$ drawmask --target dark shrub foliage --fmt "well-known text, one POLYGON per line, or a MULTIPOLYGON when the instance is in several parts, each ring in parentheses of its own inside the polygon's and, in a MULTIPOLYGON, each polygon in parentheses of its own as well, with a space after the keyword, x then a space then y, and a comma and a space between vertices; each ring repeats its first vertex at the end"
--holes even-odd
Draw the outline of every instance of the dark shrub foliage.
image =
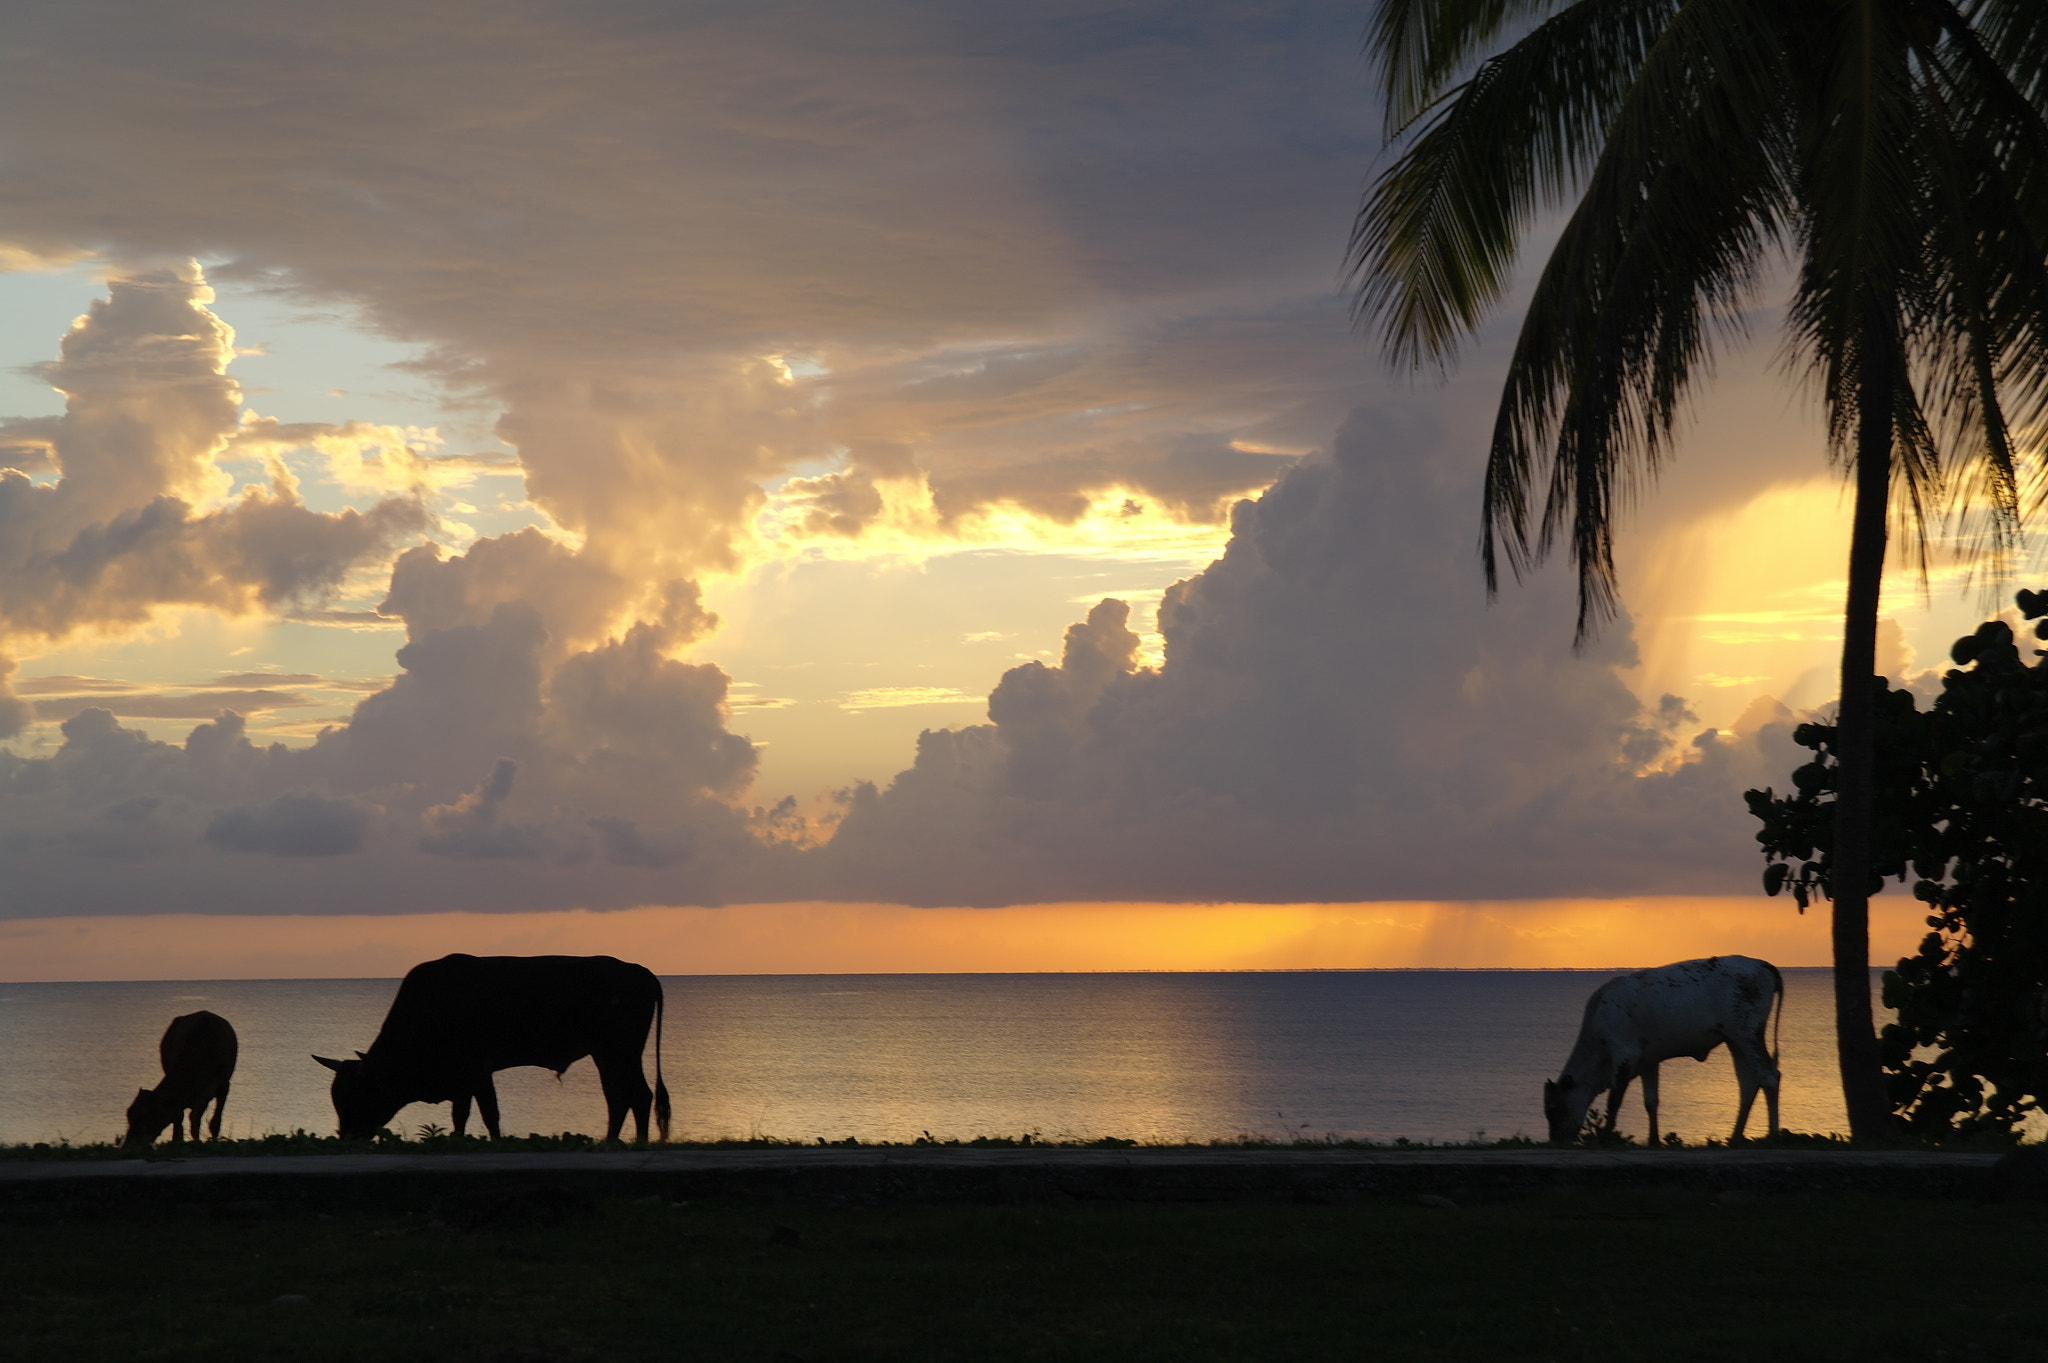
MULTIPOLYGON (((1992 620, 1955 644, 1941 694, 1929 711, 1879 679, 1873 876, 1913 881, 1913 894, 1929 906, 1928 933, 1917 951, 1884 976, 1884 1000, 1899 1016, 1881 1032, 1880 1045, 1893 1110, 1911 1135, 2015 1137, 2019 1124, 2048 1097, 2048 653, 2030 648, 2024 657, 2009 625, 1992 620)), ((1763 887, 1772 895, 1789 888, 1803 911, 1814 896, 1828 896, 1836 764, 1833 726, 1805 723, 1793 735, 1815 758, 1793 774, 1793 791, 1781 797, 1769 789, 1745 793, 1767 861, 1763 887)), ((2017 603, 2040 637, 2048 635, 2048 593, 2020 592, 2017 603)))

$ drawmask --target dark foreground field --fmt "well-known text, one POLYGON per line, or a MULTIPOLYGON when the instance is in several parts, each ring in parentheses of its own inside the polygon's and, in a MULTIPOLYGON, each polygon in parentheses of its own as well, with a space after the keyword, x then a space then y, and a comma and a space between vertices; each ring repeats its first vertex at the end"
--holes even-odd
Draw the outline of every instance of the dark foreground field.
POLYGON ((2048 1218, 2042 1207, 1833 1194, 1775 1197, 1698 1191, 1541 1193, 1456 1207, 1424 1206, 1410 1196, 1337 1205, 1100 1203, 916 1206, 602 1200, 558 1189, 542 1197, 459 1191, 417 1207, 290 1210, 259 1202, 157 1207, 0 1223, 0 1358, 28 1360, 599 1360, 1128 1360, 1493 1359, 1819 1360, 2048 1359, 2048 1218))

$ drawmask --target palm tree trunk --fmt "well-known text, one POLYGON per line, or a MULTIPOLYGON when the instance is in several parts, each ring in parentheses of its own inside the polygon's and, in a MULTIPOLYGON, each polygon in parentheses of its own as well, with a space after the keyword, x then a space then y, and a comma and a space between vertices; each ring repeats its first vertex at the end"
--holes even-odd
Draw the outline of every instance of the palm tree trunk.
MULTIPOLYGON (((1859 402, 1855 479, 1856 484, 1839 697, 1836 826, 1831 870, 1833 975, 1839 1068, 1852 1139, 1861 1141, 1883 1138, 1892 1127, 1876 1042, 1869 978, 1869 909, 1875 737, 1875 646, 1886 545, 1893 431, 1891 347, 1879 342, 1865 347, 1859 402)), ((1888 329, 1875 324, 1866 331, 1867 341, 1888 336, 1888 329)))

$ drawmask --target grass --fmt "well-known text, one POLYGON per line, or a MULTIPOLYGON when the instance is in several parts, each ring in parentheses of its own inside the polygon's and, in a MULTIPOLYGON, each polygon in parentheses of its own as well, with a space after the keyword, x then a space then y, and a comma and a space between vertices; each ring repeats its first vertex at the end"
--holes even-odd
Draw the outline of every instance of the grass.
MULTIPOLYGON (((814 1146, 892 1150, 907 1148, 949 1148, 955 1150, 1128 1150, 1140 1147, 1161 1150, 1542 1150, 1547 1144, 1531 1136, 1490 1136, 1477 1131, 1470 1140, 1340 1140, 1334 1135, 1283 1141, 1245 1132, 1217 1140, 1171 1145, 1104 1135, 1090 1140, 1063 1140, 1032 1132, 1015 1136, 974 1136, 968 1140, 939 1140, 928 1132, 911 1140, 787 1140, 778 1136, 735 1136, 721 1140, 675 1140, 650 1147, 668 1150, 808 1150, 814 1146)), ((253 1154, 531 1154, 603 1148, 597 1137, 570 1131, 552 1136, 509 1136, 495 1142, 479 1136, 453 1136, 438 1126, 422 1126, 412 1136, 386 1129, 370 1140, 353 1140, 301 1131, 176 1145, 164 1139, 147 1153, 155 1158, 253 1154)), ((117 1142, 0 1144, 0 1160, 134 1160, 138 1153, 117 1142)), ((1852 1150, 1850 1138, 1817 1132, 1779 1132, 1774 1136, 1756 1136, 1740 1144, 1759 1150, 1852 1150)), ((1879 1142, 1888 1148, 1924 1150, 2004 1150, 2020 1142, 2018 1136, 1960 1136, 1941 1142, 1918 1140, 1879 1142)), ((1639 1150, 1650 1146, 1625 1133, 1588 1127, 1580 1143, 1604 1150, 1639 1150)), ((1664 1150, 1719 1150, 1730 1144, 1714 1137, 1692 1145, 1669 1133, 1658 1146, 1664 1150)))
MULTIPOLYGON (((152 1157, 238 1156, 336 1154, 548 1153, 602 1148, 599 1139, 585 1134, 509 1136, 495 1142, 473 1135, 455 1136, 436 1126, 422 1126, 412 1138, 387 1130, 374 1139, 348 1139, 299 1131, 257 1137, 175 1145, 163 1140, 147 1153, 152 1157)), ((649 1148, 687 1150, 849 1148, 1070 1149, 1128 1149, 1145 1143, 1113 1136, 1084 1140, 1047 1139, 1034 1132, 1019 1135, 937 1139, 926 1135, 906 1141, 864 1141, 854 1138, 806 1141, 766 1136, 662 1143, 649 1148)), ((1185 1149, 1461 1149, 1538 1148, 1541 1143, 1524 1136, 1439 1144, 1398 1139, 1386 1143, 1335 1139, 1278 1141, 1245 1135, 1193 1145, 1151 1147, 1185 1149)), ((112 1142, 76 1144, 62 1142, 0 1145, 0 1161, 45 1160, 114 1160, 139 1158, 137 1151, 112 1142)), ((1620 1144, 1634 1144, 1631 1137, 1616 1138, 1620 1144)))
MULTIPOLYGON (((1098 1149, 1150 1148, 1224 1150, 1350 1149, 1363 1150, 1474 1150, 1546 1148, 1546 1142, 1524 1135, 1490 1138, 1479 1132, 1467 1141, 1429 1142, 1400 1138, 1384 1142, 1335 1138, 1271 1140, 1250 1133, 1188 1145, 1160 1145, 1111 1136, 1087 1140, 1048 1139, 1034 1132, 1013 1136, 978 1136, 968 1139, 934 1139, 927 1134, 908 1141, 796 1140, 767 1136, 700 1141, 678 1141, 652 1147, 681 1150, 848 1148, 974 1148, 1098 1149)), ((145 1154, 152 1158, 390 1153, 397 1154, 526 1153, 574 1152, 602 1148, 599 1139, 583 1133, 510 1136, 494 1143, 476 1135, 455 1136, 435 1126, 422 1126, 410 1137, 387 1130, 374 1139, 351 1139, 298 1131, 256 1137, 176 1145, 164 1140, 145 1154)), ((0 1145, 0 1162, 58 1160, 79 1161, 136 1159, 138 1152, 113 1142, 75 1144, 63 1141, 0 1145)), ((1742 1143, 1745 1148, 1862 1150, 1840 1135, 1784 1131, 1775 1136, 1753 1138, 1742 1143)), ((2016 1140, 1980 1137, 1939 1142, 1899 1142, 1890 1147, 1990 1151, 2008 1149, 2016 1140)), ((1583 1144, 1608 1149, 1648 1148, 1631 1134, 1600 1132, 1587 1135, 1583 1144)), ((1716 1138, 1689 1145, 1668 1134, 1659 1149, 1719 1149, 1729 1144, 1716 1138)))
POLYGON ((521 1195, 464 1191, 415 1207, 335 1205, 326 1212, 232 1203, 0 1225, 0 1360, 336 1360, 430 1358, 456 1363, 568 1363, 572 1360, 752 1359, 799 1363, 916 1360, 1602 1360, 1895 1360, 2048 1358, 2048 1250, 2038 1208, 1836 1195, 1732 1200, 1697 1191, 1552 1193, 1438 1209, 1402 1197, 1335 1205, 1102 1203, 931 1206, 593 1200, 541 1186, 521 1195))

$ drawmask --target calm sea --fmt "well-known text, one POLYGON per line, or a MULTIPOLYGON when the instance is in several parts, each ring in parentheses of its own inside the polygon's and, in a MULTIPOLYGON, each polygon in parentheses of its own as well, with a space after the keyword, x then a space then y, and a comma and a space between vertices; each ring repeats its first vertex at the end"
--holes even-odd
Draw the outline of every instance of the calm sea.
MULTIPOLYGON (((663 1062, 680 1138, 889 1139, 991 1135, 1201 1141, 1238 1136, 1449 1140, 1543 1132, 1539 1085, 1563 1064, 1588 994, 1613 971, 1359 971, 1275 973, 669 977, 663 1062)), ((155 1046, 170 1017, 204 1008, 228 1018, 242 1045, 223 1134, 334 1130, 325 1072, 310 1055, 348 1056, 374 1039, 397 980, 0 984, 0 1142, 118 1140, 132 1094, 160 1078, 155 1046)), ((1844 1129, 1833 1058, 1828 972, 1789 969, 1782 1039, 1784 1124, 1808 1132, 1844 1129)), ((537 1068, 503 1072, 498 1083, 507 1132, 602 1132, 605 1107, 587 1059, 560 1080, 537 1068)), ((1682 1059, 1663 1066, 1663 1126, 1692 1140, 1728 1134, 1737 1090, 1725 1047, 1704 1064, 1682 1059)), ((448 1108, 412 1105, 392 1125, 448 1124, 448 1108)), ((1642 1133, 1639 1091, 1631 1093, 1622 1129, 1642 1133)))

